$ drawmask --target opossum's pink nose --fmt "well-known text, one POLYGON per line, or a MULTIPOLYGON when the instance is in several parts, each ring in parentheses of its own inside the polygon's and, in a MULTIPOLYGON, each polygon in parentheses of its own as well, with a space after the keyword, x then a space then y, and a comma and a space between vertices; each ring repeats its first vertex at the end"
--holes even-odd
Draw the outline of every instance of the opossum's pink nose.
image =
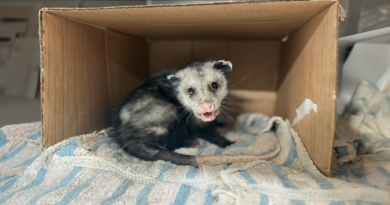
POLYGON ((203 112, 212 112, 214 108, 213 104, 212 104, 207 101, 202 102, 199 106, 199 109, 203 112))

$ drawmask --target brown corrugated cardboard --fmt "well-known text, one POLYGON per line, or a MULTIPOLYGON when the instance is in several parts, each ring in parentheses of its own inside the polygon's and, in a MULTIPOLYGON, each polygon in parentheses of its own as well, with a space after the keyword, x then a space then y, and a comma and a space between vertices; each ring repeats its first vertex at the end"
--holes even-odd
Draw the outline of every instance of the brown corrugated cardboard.
POLYGON ((282 62, 279 84, 278 97, 275 112, 276 115, 283 116, 290 120, 296 116, 295 109, 307 98, 312 100, 318 107, 318 111, 307 116, 300 121, 294 128, 296 130, 315 164, 324 173, 330 173, 331 156, 333 151, 333 141, 335 126, 336 101, 337 73, 337 24, 336 17, 338 4, 334 4, 319 13, 308 21, 289 37, 288 41, 283 46, 282 62))
POLYGON ((42 14, 41 29, 42 34, 41 61, 41 93, 43 133, 42 143, 45 148, 58 142, 65 138, 79 134, 96 130, 107 126, 109 121, 108 116, 109 103, 107 71, 106 66, 105 31, 100 29, 83 24, 58 16, 45 12, 42 14))
POLYGON ((233 72, 228 76, 231 89, 230 95, 241 112, 262 112, 268 115, 278 115, 293 121, 296 110, 306 97, 318 105, 318 112, 307 115, 294 128, 298 133, 317 167, 325 174, 329 175, 332 157, 336 102, 334 98, 337 76, 337 46, 338 6, 336 1, 278 1, 276 2, 235 2, 177 5, 169 5, 80 9, 42 9, 40 15, 42 72, 41 81, 43 136, 43 144, 44 148, 72 136, 102 129, 107 126, 109 110, 132 89, 153 74, 161 70, 179 66, 191 60, 225 59, 233 62, 233 72), (288 42, 282 43, 281 38, 289 34, 288 42))

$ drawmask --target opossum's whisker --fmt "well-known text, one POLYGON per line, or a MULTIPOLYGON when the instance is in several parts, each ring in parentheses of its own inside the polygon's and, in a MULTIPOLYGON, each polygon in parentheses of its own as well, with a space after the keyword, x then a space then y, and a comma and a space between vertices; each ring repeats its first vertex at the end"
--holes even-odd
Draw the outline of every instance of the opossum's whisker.
POLYGON ((239 105, 239 104, 235 102, 223 101, 222 100, 221 104, 230 105, 239 105))
POLYGON ((220 109, 229 119, 230 120, 234 120, 234 119, 228 112, 221 108, 220 109))
POLYGON ((232 111, 240 114, 242 111, 243 110, 238 109, 234 109, 234 108, 221 105, 221 108, 225 109, 227 111, 232 111))
POLYGON ((181 112, 181 114, 178 121, 179 121, 190 112, 192 111, 186 110, 185 111, 184 110, 182 114, 181 112))
POLYGON ((225 97, 223 101, 226 102, 237 103, 239 99, 235 98, 231 97, 233 98, 229 98, 225 97))
POLYGON ((237 82, 227 87, 230 89, 236 87, 244 82, 249 78, 252 76, 248 75, 242 78, 237 82))
POLYGON ((187 117, 185 126, 186 132, 187 134, 187 127, 188 121, 191 117, 192 119, 193 113, 190 113, 189 117, 188 115, 187 117))
POLYGON ((179 123, 176 123, 175 129, 177 129, 177 127, 178 127, 180 123, 183 118, 183 117, 188 116, 186 115, 192 111, 189 110, 184 110, 183 113, 182 112, 177 122, 179 123))

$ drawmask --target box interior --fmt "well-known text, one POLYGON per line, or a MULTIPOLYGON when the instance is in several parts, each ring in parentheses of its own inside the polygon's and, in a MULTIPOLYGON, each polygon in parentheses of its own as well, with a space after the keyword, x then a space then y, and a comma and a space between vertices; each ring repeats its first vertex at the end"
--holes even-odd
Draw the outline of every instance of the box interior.
POLYGON ((337 4, 333 1, 297 1, 279 2, 241 2, 201 4, 74 9, 54 8, 41 10, 40 18, 42 83, 41 89, 42 99, 43 147, 46 148, 66 138, 99 130, 109 126, 109 111, 127 94, 150 76, 164 69, 182 66, 192 60, 230 60, 233 64, 233 72, 228 75, 230 94, 234 100, 234 104, 240 112, 260 112, 272 116, 280 116, 292 122, 296 115, 295 111, 307 97, 318 105, 318 113, 312 113, 301 120, 294 128, 298 133, 315 164, 324 174, 329 175, 331 168, 335 119, 335 97, 337 74, 337 4), (287 42, 281 42, 284 36, 288 36, 287 42))

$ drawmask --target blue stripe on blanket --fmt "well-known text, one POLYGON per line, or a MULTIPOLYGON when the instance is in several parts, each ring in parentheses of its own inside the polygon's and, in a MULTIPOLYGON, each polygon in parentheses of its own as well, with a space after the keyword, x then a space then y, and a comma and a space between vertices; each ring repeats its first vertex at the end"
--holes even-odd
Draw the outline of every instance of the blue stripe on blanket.
POLYGON ((74 178, 82 169, 81 167, 76 166, 67 174, 68 175, 64 177, 59 184, 44 192, 40 194, 39 194, 29 201, 29 202, 27 203, 32 205, 37 203, 40 198, 52 192, 64 187, 70 183, 74 178))
POLYGON ((211 189, 208 189, 206 192, 206 196, 205 198, 204 205, 210 205, 214 202, 215 198, 211 195, 211 189))
POLYGON ((385 168, 381 167, 377 167, 377 170, 387 177, 388 177, 388 184, 390 187, 390 174, 385 168))
POLYGON ((139 172, 139 174, 142 174, 146 172, 153 166, 154 162, 150 162, 148 165, 143 171, 139 172))
POLYGON ((161 169, 158 177, 156 178, 160 181, 162 181, 164 179, 164 175, 166 172, 167 171, 173 167, 175 165, 169 162, 165 162, 161 169))
POLYGON ((57 205, 65 205, 69 204, 79 196, 83 190, 89 186, 101 172, 97 172, 91 177, 83 184, 75 188, 66 194, 62 199, 62 200, 57 203, 57 205))
POLYGON ((117 188, 110 197, 104 200, 101 204, 102 205, 111 205, 115 203, 119 198, 123 196, 131 185, 133 185, 133 181, 132 183, 129 179, 125 179, 117 188))
POLYGON ((242 177, 246 179, 248 182, 249 183, 253 185, 256 185, 257 183, 249 173, 250 172, 248 172, 245 170, 239 170, 238 172, 240 173, 242 177))
POLYGON ((1 183, 15 176, 13 175, 14 176, 9 176, 1 177, 0 179, 0 183, 1 183))
POLYGON ((337 153, 337 158, 338 158, 348 155, 348 151, 346 146, 338 146, 340 147, 335 147, 335 149, 337 153))
POLYGON ((283 185, 283 187, 287 188, 291 188, 296 189, 296 187, 285 174, 282 173, 282 167, 279 166, 274 164, 271 164, 272 167, 274 171, 277 175, 281 181, 283 185))
POLYGON ((336 132, 335 134, 335 138, 333 139, 338 140, 340 139, 340 137, 336 132))
POLYGON ((74 156, 74 152, 77 147, 78 149, 78 146, 75 140, 70 140, 67 145, 61 148, 60 149, 57 153, 58 156, 63 157, 74 156))
POLYGON ((215 149, 214 155, 221 155, 223 150, 221 147, 217 146, 216 147, 216 151, 215 149))
MULTIPOLYGON (((0 163, 4 162, 12 158, 18 154, 25 149, 25 146, 26 148, 28 144, 27 142, 23 144, 18 147, 6 155, 5 155, 1 157, 0 158, 0 163)), ((34 140, 38 139, 40 136, 41 131, 39 131, 35 133, 29 137, 29 139, 34 140)))
POLYGON ((362 173, 357 169, 351 169, 351 171, 354 175, 358 177, 358 179, 361 184, 365 184, 378 189, 380 188, 376 186, 368 182, 368 181, 365 175, 362 173))
POLYGON ((283 166, 289 167, 287 166, 289 166, 295 161, 296 157, 296 147, 295 142, 292 136, 290 134, 290 147, 288 156, 286 160, 283 164, 283 166))
POLYGON ((387 139, 383 141, 378 148, 384 148, 388 147, 389 144, 390 146, 390 139, 387 139))
POLYGON ((204 145, 203 146, 199 148, 199 152, 198 152, 200 156, 206 149, 207 149, 210 144, 208 141, 204 140, 204 145))
POLYGON ((144 205, 148 204, 147 202, 151 191, 152 191, 155 185, 156 184, 149 184, 145 185, 143 189, 140 192, 136 200, 136 204, 139 205, 144 205))
POLYGON ((194 166, 190 166, 186 174, 186 178, 189 179, 194 179, 199 169, 198 168, 194 166))
POLYGON ((136 157, 132 156, 133 155, 126 154, 128 161, 133 163, 134 162, 135 162, 136 157))
MULTIPOLYGON (((287 177, 287 176, 282 173, 282 169, 280 166, 271 164, 273 165, 270 166, 272 166, 275 172, 281 180, 284 187, 287 188, 297 188, 292 183, 287 177)), ((244 170, 240 170, 239 173, 251 184, 255 185, 257 184, 256 182, 248 172, 244 170)), ((304 201, 300 200, 292 200, 291 198, 290 202, 295 205, 302 205, 306 204, 304 201)), ((265 201, 266 201, 266 204, 268 204, 268 196, 264 195, 262 195, 261 198, 261 204, 263 204, 263 199, 265 201)), ((264 203, 265 204, 265 202, 264 203)))
POLYGON ((40 138, 41 136, 41 131, 42 130, 38 131, 29 137, 29 139, 34 140, 36 140, 40 138))
POLYGON ((226 163, 221 165, 223 170, 225 170, 232 164, 230 163, 226 163))
POLYGON ((250 114, 245 114, 244 117, 244 119, 241 126, 241 131, 246 130, 244 129, 248 126, 247 125, 249 118, 250 114))
POLYGON ((252 126, 260 126, 264 124, 264 123, 268 123, 270 121, 268 120, 256 120, 258 121, 254 121, 252 124, 252 126))
POLYGON ((362 205, 362 202, 364 202, 364 204, 377 205, 382 205, 379 203, 375 202, 365 201, 357 200, 356 203, 356 205, 362 205))
POLYGON ((300 200, 295 200, 291 199, 290 201, 292 205, 305 205, 306 203, 304 201, 300 200))
POLYGON ((342 201, 333 201, 328 205, 344 205, 344 202, 342 201))
POLYGON ((357 151, 357 152, 359 155, 363 155, 368 153, 364 145, 362 144, 358 144, 357 151))
POLYGON ((173 205, 183 205, 185 204, 190 193, 191 187, 191 186, 184 184, 182 185, 181 185, 177 194, 174 202, 173 205))
POLYGON ((7 190, 11 188, 18 179, 20 177, 16 176, 11 177, 6 179, 10 179, 1 187, 0 188, 0 193, 4 193, 7 190))
MULTIPOLYGON (((148 184, 144 186, 144 187, 140 192, 136 200, 136 204, 138 205, 142 205, 147 204, 148 198, 150 193, 153 189, 155 185, 156 184, 148 184)), ((165 178, 164 177, 165 172, 172 168, 174 166, 173 164, 169 162, 165 162, 160 170, 160 172, 157 178, 160 182, 161 181, 165 178)))
POLYGON ((259 136, 259 133, 256 133, 250 132, 246 130, 243 130, 238 133, 242 134, 246 134, 254 136, 259 136))
MULTIPOLYGON (((296 186, 290 181, 286 175, 282 173, 282 167, 281 167, 277 165, 271 164, 272 167, 274 171, 278 176, 282 183, 285 188, 291 188, 296 189, 296 186)), ((294 205, 302 205, 307 204, 304 201, 300 200, 295 200, 291 199, 290 202, 294 205)), ((293 142, 292 143, 293 145, 293 142)))
MULTIPOLYGON (((191 186, 184 184, 182 185, 181 185, 177 194, 175 200, 173 204, 176 205, 178 205, 185 204, 190 193, 191 187, 191 186)), ((198 171, 198 168, 194 166, 190 166, 186 174, 186 178, 189 179, 194 179, 198 171)))
POLYGON ((41 156, 39 155, 33 157, 29 159, 28 159, 21 163, 11 168, 18 168, 28 166, 32 164, 38 156, 41 156))
POLYGON ((39 170, 36 177, 31 183, 24 187, 20 189, 13 192, 12 192, 5 197, 0 199, 0 204, 4 203, 5 202, 17 193, 20 192, 36 187, 40 185, 44 181, 48 170, 43 168, 39 170))
POLYGON ((377 114, 377 112, 367 112, 370 114, 375 118, 376 118, 377 114))
POLYGON ((332 183, 327 179, 326 178, 322 178, 320 179, 315 179, 321 188, 322 189, 334 189, 334 187, 332 183))
POLYGON ((272 148, 268 150, 261 153, 260 155, 263 155, 271 153, 277 149, 278 148, 272 148))
POLYGON ((25 143, 21 145, 9 153, 1 157, 0 158, 0 163, 2 163, 12 158, 22 151, 27 145, 27 143, 25 143))
POLYGON ((95 143, 89 148, 94 151, 98 150, 101 146, 105 144, 109 144, 113 142, 110 138, 104 138, 106 139, 102 139, 95 143))
POLYGON ((373 83, 369 81, 367 81, 368 85, 373 88, 377 91, 379 91, 379 89, 376 84, 373 83))
POLYGON ((240 135, 242 133, 248 134, 253 136, 257 136, 260 134, 258 133, 253 133, 246 130, 246 128, 250 125, 246 125, 248 124, 248 119, 249 121, 250 114, 245 114, 243 122, 241 126, 241 130, 239 131, 240 135))
POLYGON ((369 137, 365 134, 363 134, 362 137, 363 142, 367 143, 371 143, 371 141, 369 137))
POLYGON ((269 203, 269 197, 268 196, 264 194, 260 194, 260 205, 268 205, 269 203))
POLYGON ((390 95, 386 95, 386 98, 389 111, 390 109, 390 95))
POLYGON ((339 179, 343 180, 347 182, 351 182, 351 181, 348 176, 348 165, 349 164, 346 163, 342 164, 339 168, 339 179))
POLYGON ((6 136, 2 129, 0 129, 0 148, 4 146, 7 142, 6 136))

